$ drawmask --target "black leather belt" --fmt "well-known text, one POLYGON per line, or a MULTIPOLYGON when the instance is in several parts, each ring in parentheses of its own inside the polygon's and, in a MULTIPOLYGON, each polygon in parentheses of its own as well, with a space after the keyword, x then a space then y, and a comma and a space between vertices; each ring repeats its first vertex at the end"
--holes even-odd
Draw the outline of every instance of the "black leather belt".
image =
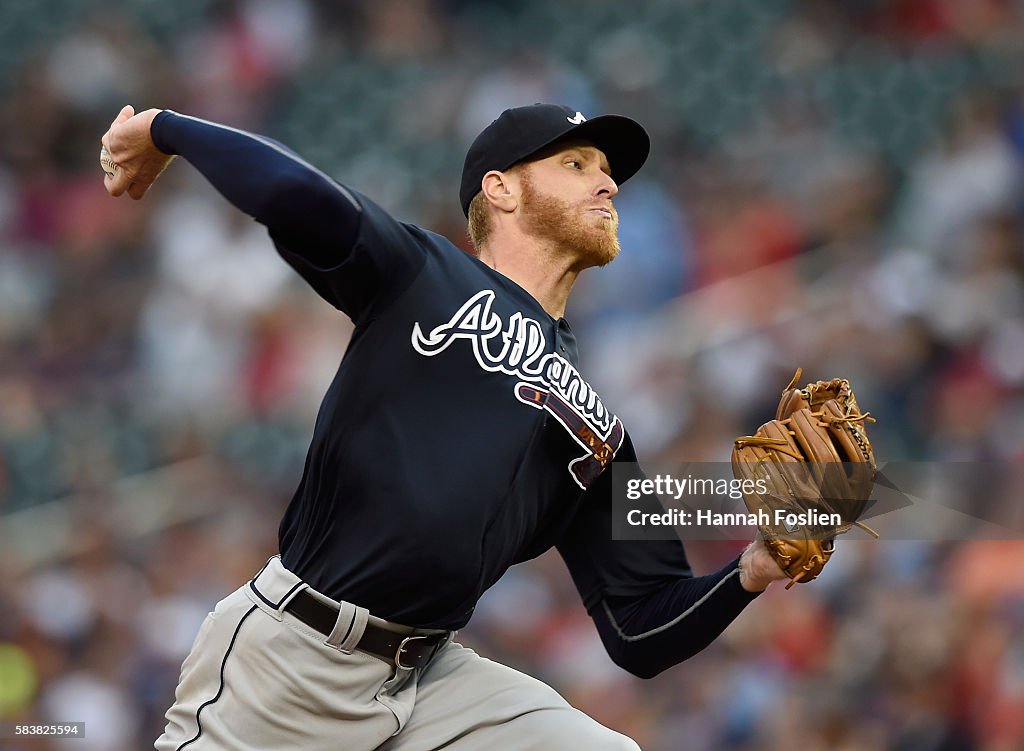
MULTIPOLYGON (((412 669, 424 666, 446 642, 449 636, 448 632, 432 634, 411 635, 395 632, 368 622, 356 648, 404 669, 412 669)), ((325 636, 329 636, 333 630, 339 614, 339 607, 320 601, 306 590, 302 590, 283 608, 302 622, 325 636)))

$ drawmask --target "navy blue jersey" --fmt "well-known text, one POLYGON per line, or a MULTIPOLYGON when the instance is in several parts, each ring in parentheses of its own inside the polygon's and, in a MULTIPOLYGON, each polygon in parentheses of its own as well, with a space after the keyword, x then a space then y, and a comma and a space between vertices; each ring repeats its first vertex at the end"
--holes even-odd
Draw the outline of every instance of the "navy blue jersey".
POLYGON ((704 646, 754 597, 740 588, 735 561, 714 575, 693 577, 680 541, 612 541, 610 463, 638 461, 625 427, 578 370, 577 342, 566 320, 552 318, 526 290, 436 234, 396 220, 369 199, 331 180, 273 140, 166 111, 155 119, 152 132, 158 148, 185 156, 233 203, 266 225, 280 254, 325 299, 352 318, 356 329, 321 407, 299 486, 279 527, 283 564, 325 595, 359 604, 378 617, 421 627, 459 628, 467 622, 479 597, 512 565, 558 546, 613 658, 640 674, 652 674, 704 646))
MULTIPOLYGON (((512 564, 536 556, 558 542, 579 512, 600 501, 586 495, 626 440, 622 424, 578 371, 576 340, 565 319, 554 320, 527 291, 441 237, 412 225, 399 223, 365 197, 352 193, 362 208, 358 237, 345 262, 328 269, 309 263, 299 250, 278 241, 279 252, 330 302, 350 315, 357 324, 352 341, 320 410, 302 481, 280 527, 283 563, 323 592, 359 603, 400 622, 452 627, 464 625, 478 598, 512 564)), ((680 544, 670 544, 675 573, 688 572, 680 544)))

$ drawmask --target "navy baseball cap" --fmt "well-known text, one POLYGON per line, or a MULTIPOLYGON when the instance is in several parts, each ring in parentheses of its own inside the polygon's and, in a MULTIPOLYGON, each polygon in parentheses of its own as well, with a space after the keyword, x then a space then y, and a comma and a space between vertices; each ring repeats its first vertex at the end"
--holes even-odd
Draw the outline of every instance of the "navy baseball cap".
POLYGON ((506 110, 477 136, 467 154, 461 180, 460 199, 464 214, 468 215, 469 204, 481 188, 483 176, 491 170, 506 170, 555 142, 569 137, 587 140, 605 154, 611 168, 611 177, 620 185, 636 173, 646 161, 650 148, 650 139, 645 129, 637 122, 625 116, 608 114, 588 119, 580 112, 563 105, 539 103, 506 110))

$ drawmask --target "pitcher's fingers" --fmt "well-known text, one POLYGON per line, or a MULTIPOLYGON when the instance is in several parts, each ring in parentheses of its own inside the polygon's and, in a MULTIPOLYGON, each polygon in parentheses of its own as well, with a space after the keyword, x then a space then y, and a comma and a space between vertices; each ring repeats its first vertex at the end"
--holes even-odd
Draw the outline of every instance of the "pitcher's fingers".
POLYGON ((109 194, 115 197, 121 196, 131 185, 132 181, 126 172, 122 169, 117 169, 114 174, 105 176, 104 183, 107 188, 109 194))
POLYGON ((128 195, 135 200, 140 200, 148 190, 152 183, 153 182, 131 182, 127 189, 128 195))
POLYGON ((116 127, 125 122, 134 116, 134 108, 130 105, 125 105, 120 111, 107 130, 101 138, 101 143, 113 154, 114 148, 112 144, 114 136, 114 131, 116 127))
POLYGON ((134 115, 134 108, 130 105, 126 105, 120 110, 118 114, 111 122, 110 126, 104 135, 104 139, 109 138, 109 136, 114 127, 125 122, 134 115))

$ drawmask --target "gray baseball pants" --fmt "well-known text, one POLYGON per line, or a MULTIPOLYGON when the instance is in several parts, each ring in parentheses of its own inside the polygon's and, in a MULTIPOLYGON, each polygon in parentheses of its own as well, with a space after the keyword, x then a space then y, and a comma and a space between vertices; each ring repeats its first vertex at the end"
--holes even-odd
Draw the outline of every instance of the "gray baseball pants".
POLYGON ((541 681, 489 660, 450 640, 424 669, 408 670, 354 649, 370 616, 365 609, 341 602, 337 625, 327 638, 283 610, 291 598, 303 588, 326 602, 334 602, 307 587, 275 557, 254 579, 221 601, 206 619, 182 668, 174 704, 167 713, 167 726, 155 746, 158 751, 211 751, 270 749, 316 751, 434 751, 562 751, 573 748, 594 751, 640 751, 632 740, 607 728, 570 706, 559 694, 541 681))

